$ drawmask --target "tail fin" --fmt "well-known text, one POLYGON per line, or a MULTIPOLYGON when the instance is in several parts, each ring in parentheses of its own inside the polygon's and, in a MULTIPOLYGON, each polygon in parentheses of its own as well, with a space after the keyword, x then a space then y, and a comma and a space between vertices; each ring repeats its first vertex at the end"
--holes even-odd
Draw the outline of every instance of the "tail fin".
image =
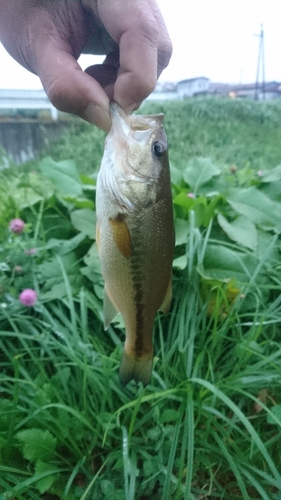
POLYGON ((131 380, 135 380, 137 382, 141 382, 145 385, 147 385, 151 379, 152 367, 153 358, 142 360, 144 359, 136 359, 129 357, 123 350, 122 358, 119 371, 119 375, 120 381, 123 386, 126 386, 131 380))

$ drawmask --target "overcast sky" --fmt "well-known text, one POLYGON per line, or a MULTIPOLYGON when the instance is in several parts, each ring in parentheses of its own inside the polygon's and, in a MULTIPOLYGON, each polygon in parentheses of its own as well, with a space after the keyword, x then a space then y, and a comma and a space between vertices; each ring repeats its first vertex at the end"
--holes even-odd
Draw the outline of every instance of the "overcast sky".
MULTIPOLYGON (((158 0, 174 45, 174 52, 169 67, 162 73, 161 80, 172 81, 177 81, 198 76, 205 76, 216 82, 243 83, 252 82, 256 79, 259 39, 255 34, 259 34, 261 22, 264 28, 265 70, 266 81, 276 80, 281 82, 281 20, 281 0, 158 0)), ((38 78, 19 66, 6 52, 0 43, 0 88, 42 88, 38 78)), ((79 63, 84 68, 98 60, 92 56, 83 56, 79 63)))

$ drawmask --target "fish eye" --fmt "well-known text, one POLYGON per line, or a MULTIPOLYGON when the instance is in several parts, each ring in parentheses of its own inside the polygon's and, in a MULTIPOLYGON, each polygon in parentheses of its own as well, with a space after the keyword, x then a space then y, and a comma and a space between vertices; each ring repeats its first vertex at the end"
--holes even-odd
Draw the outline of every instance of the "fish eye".
POLYGON ((156 141, 155 143, 154 141, 152 148, 153 152, 158 158, 162 157, 164 152, 164 148, 162 144, 158 141, 156 141))

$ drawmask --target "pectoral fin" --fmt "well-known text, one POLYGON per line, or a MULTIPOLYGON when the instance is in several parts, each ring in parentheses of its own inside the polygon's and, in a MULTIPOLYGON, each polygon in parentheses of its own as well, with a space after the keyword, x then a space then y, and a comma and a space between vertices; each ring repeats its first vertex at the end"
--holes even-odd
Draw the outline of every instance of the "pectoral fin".
POLYGON ((158 309, 161 311, 165 314, 167 314, 170 308, 172 297, 172 278, 171 276, 164 300, 160 308, 158 309))
POLYGON ((103 303, 104 321, 104 329, 107 330, 110 324, 118 314, 119 313, 109 297, 105 288, 104 295, 103 303))
POLYGON ((121 215, 115 219, 109 219, 110 224, 114 241, 118 249, 123 256, 127 258, 131 256, 132 249, 132 245, 131 238, 128 228, 124 219, 121 215))

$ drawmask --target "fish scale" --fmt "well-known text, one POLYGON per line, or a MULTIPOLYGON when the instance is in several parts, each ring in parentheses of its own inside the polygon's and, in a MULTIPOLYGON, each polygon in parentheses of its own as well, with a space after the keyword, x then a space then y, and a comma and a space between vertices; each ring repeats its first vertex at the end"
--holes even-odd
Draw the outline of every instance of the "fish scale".
POLYGON ((96 198, 97 228, 97 241, 102 273, 105 283, 104 312, 105 329, 119 311, 122 315, 125 323, 126 337, 119 373, 121 382, 124 386, 132 379, 148 384, 151 376, 153 356, 152 336, 154 321, 157 310, 168 311, 171 299, 171 281, 174 244, 174 233, 171 190, 166 138, 162 123, 163 115, 129 116, 116 104, 111 104, 112 128, 106 140, 105 150, 97 181, 96 198))

